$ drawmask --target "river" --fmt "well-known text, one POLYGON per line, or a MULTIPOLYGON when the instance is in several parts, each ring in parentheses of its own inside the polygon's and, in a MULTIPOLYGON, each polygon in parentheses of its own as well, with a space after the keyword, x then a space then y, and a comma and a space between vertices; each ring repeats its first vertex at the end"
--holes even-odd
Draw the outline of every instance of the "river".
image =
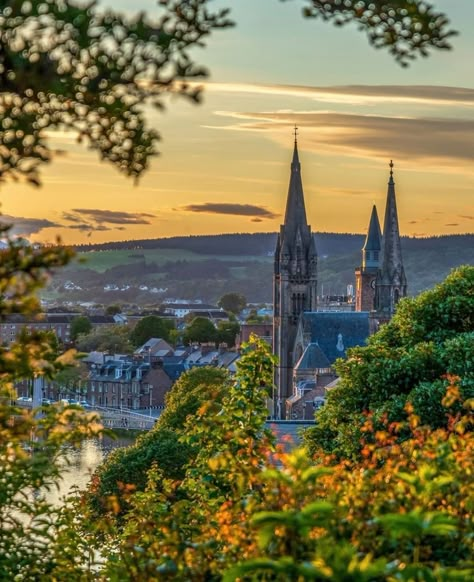
POLYGON ((61 479, 57 488, 53 488, 44 494, 47 501, 57 504, 63 503, 65 497, 69 494, 76 488, 82 490, 86 488, 94 471, 110 452, 116 448, 127 446, 134 443, 132 439, 123 439, 112 440, 108 438, 102 439, 85 440, 80 447, 70 449, 67 462, 65 461, 61 479))

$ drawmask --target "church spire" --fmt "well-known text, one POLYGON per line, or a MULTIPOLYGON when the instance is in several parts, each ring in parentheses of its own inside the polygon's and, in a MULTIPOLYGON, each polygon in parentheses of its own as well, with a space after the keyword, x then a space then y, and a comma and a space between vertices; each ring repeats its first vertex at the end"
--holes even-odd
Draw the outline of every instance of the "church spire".
POLYGON ((389 165, 390 167, 390 175, 388 184, 387 199, 385 213, 383 237, 383 259, 382 268, 383 274, 386 279, 391 281, 395 278, 400 277, 403 271, 403 266, 400 235, 395 190, 395 183, 393 177, 393 161, 391 160, 389 165))
POLYGON ((362 250, 362 269, 375 269, 379 268, 380 262, 380 254, 382 246, 382 235, 376 207, 375 204, 373 206, 365 243, 362 250))
POLYGON ((301 175, 301 165, 299 159, 297 143, 297 129, 295 125, 295 137, 293 155, 291 164, 290 177, 284 223, 285 231, 287 238, 294 238, 298 229, 308 229, 301 175))
POLYGON ((400 298, 406 296, 407 290, 407 282, 404 270, 402 255, 395 190, 395 184, 393 176, 393 161, 391 160, 389 165, 390 169, 384 222, 383 239, 383 258, 380 272, 377 278, 376 289, 376 309, 381 312, 391 316, 395 310, 395 306, 400 298))

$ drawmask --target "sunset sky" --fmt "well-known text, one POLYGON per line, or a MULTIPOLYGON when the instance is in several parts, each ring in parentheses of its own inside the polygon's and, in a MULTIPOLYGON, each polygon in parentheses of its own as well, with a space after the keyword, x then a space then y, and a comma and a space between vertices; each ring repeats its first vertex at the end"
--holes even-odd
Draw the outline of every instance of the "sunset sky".
MULTIPOLYGON (((162 134, 161 154, 137 186, 75 142, 73 135, 57 132, 51 139, 52 145, 67 152, 42 171, 43 187, 39 190, 23 184, 2 184, 0 194, 3 215, 16 224, 16 231, 34 240, 53 241, 58 234, 67 243, 93 242, 229 232, 275 232, 282 221, 288 185, 294 125, 299 127, 298 142, 308 218, 314 231, 365 232, 374 201, 383 217, 390 158, 395 162, 394 173, 402 234, 418 236, 474 232, 474 0, 431 0, 436 7, 446 12, 460 35, 452 39, 453 51, 435 53, 403 70, 385 51, 375 51, 353 26, 341 29, 301 17, 302 0, 216 0, 215 6, 231 6, 236 28, 216 32, 204 50, 194 51, 196 60, 210 69, 203 104, 195 106, 186 101, 170 100, 166 112, 149 111, 150 122, 162 134)), ((102 4, 126 11, 154 10, 156 0, 102 0, 102 4)))

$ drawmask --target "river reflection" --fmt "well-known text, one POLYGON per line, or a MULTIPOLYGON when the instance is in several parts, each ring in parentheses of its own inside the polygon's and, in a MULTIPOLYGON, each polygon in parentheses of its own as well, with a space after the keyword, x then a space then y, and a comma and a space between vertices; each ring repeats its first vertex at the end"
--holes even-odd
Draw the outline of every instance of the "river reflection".
POLYGON ((84 490, 87 486, 94 471, 112 450, 119 447, 123 447, 131 445, 134 441, 131 439, 122 439, 112 440, 109 438, 93 439, 84 441, 80 447, 70 449, 67 460, 63 462, 62 476, 57 488, 54 488, 44 493, 45 500, 55 504, 60 504, 64 502, 64 498, 74 491, 74 489, 84 490))

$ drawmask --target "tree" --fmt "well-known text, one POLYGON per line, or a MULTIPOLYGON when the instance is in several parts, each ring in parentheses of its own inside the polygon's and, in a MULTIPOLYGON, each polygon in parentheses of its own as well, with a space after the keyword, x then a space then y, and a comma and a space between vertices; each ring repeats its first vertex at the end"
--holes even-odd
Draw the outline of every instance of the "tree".
POLYGON ((119 503, 121 513, 128 509, 127 497, 121 484, 132 486, 134 491, 144 491, 148 480, 148 474, 154 463, 160 472, 160 482, 164 479, 183 479, 187 465, 197 453, 196 447, 181 441, 187 419, 195 417, 199 409, 209 400, 220 402, 227 388, 228 380, 227 372, 218 368, 205 367, 192 369, 182 374, 166 397, 166 407, 154 428, 148 433, 141 435, 133 446, 116 449, 96 471, 87 494, 88 504, 95 514, 104 514, 109 508, 109 502, 111 495, 119 503))
POLYGON ((432 4, 424 0, 415 0, 374 2, 373 0, 335 0, 328 2, 321 0, 307 0, 308 7, 304 8, 304 15, 310 18, 320 18, 325 21, 331 21, 337 26, 355 22, 359 29, 366 33, 370 44, 376 48, 387 48, 397 62, 403 66, 407 66, 409 62, 418 56, 427 57, 429 49, 450 49, 448 39, 457 33, 448 29, 448 20, 445 15, 434 10, 432 4))
POLYGON ((194 342, 201 343, 215 342, 217 337, 217 331, 213 323, 208 319, 204 317, 195 317, 189 325, 185 329, 183 336, 183 340, 186 345, 194 342))
MULTIPOLYGON (((71 446, 99 433, 101 428, 95 415, 87 415, 79 410, 48 407, 39 414, 37 410, 20 409, 11 403, 15 396, 14 384, 26 378, 45 377, 48 381, 74 361, 72 350, 59 355, 49 333, 33 331, 23 333, 20 341, 0 349, 0 479, 1 486, 0 505, 0 577, 5 580, 30 580, 55 577, 49 575, 58 565, 60 553, 57 548, 58 540, 65 529, 60 508, 53 506, 44 495, 45 491, 58 486, 71 446)), ((46 281, 49 272, 67 263, 72 253, 65 248, 35 248, 8 240, 8 228, 0 227, 3 238, 7 237, 7 248, 0 251, 0 316, 17 313, 29 316, 39 311, 39 302, 35 293, 46 281)), ((57 579, 64 579, 65 569, 57 579)), ((72 527, 69 531, 72 539, 74 535, 72 527)), ((72 561, 69 570, 74 568, 72 561)))
MULTIPOLYGON (((63 397, 74 398, 86 392, 86 385, 89 374, 89 370, 86 364, 80 361, 76 361, 73 365, 66 368, 56 374, 53 381, 53 385, 57 386, 59 394, 63 397)), ((80 399, 86 398, 83 395, 80 399)))
POLYGON ((172 320, 151 315, 143 318, 138 322, 130 334, 130 340, 135 347, 138 347, 142 345, 152 338, 161 338, 168 342, 170 331, 174 329, 174 324, 172 320))
MULTIPOLYGON (((44 133, 47 128, 60 127, 74 132, 105 160, 127 175, 138 178, 149 165, 149 158, 156 154, 157 131, 147 127, 141 107, 146 100, 162 109, 164 94, 173 93, 197 102, 201 91, 188 82, 206 75, 206 71, 194 63, 190 56, 191 48, 200 45, 213 30, 230 26, 227 10, 209 11, 210 0, 160 0, 159 15, 154 21, 142 13, 134 17, 127 17, 115 11, 102 11, 94 3, 69 0, 34 1, 5 1, 0 10, 0 117, 2 121, 0 178, 25 177, 32 185, 40 184, 39 166, 53 158, 44 133)), ((338 25, 354 22, 367 33, 369 42, 377 48, 386 47, 398 62, 404 65, 417 56, 426 56, 429 49, 450 49, 448 39, 454 34, 444 14, 436 12, 426 0, 373 2, 369 0, 336 0, 329 2, 307 0, 304 15, 333 22, 338 25)))
POLYGON ((247 304, 247 300, 244 295, 237 293, 227 293, 222 296, 217 303, 219 307, 227 311, 237 315, 245 308, 247 304))
POLYGON ((191 0, 184 5, 178 0, 160 2, 159 18, 152 20, 143 13, 131 18, 111 10, 100 10, 94 3, 71 0, 50 0, 46 2, 3 2, 0 23, 0 110, 4 130, 0 135, 1 154, 0 177, 24 177, 32 184, 39 185, 39 164, 51 161, 52 153, 47 144, 44 132, 47 127, 60 127, 74 132, 105 160, 127 175, 137 178, 147 168, 150 156, 156 155, 157 132, 146 127, 142 106, 145 100, 159 107, 163 107, 163 96, 170 92, 196 101, 200 93, 187 81, 204 75, 204 70, 195 64, 188 53, 191 48, 200 44, 212 30, 230 25, 225 10, 213 12, 208 9, 206 0, 191 0))
POLYGON ((122 308, 121 305, 117 304, 108 305, 105 311, 106 315, 110 315, 112 316, 118 314, 122 312, 122 308))
POLYGON ((103 352, 129 354, 133 351, 133 347, 130 341, 128 328, 123 325, 104 325, 93 328, 89 333, 80 335, 76 342, 76 347, 80 352, 103 351, 103 352))
POLYGON ((79 335, 83 335, 91 333, 92 328, 92 324, 90 320, 87 316, 75 316, 72 320, 70 326, 70 337, 72 341, 76 341, 79 335))
POLYGON ((406 418, 406 405, 410 403, 421 422, 435 428, 446 426, 448 413, 459 413, 464 400, 474 397, 474 379, 472 373, 472 362, 474 358, 474 266, 465 266, 454 270, 443 283, 415 298, 404 299, 399 305, 393 319, 370 338, 366 347, 349 349, 347 359, 336 362, 336 370, 341 379, 337 387, 330 391, 325 405, 317 414, 317 425, 305 433, 305 440, 312 451, 319 447, 345 457, 357 456, 361 449, 361 428, 370 409, 377 424, 387 418, 392 422, 399 422, 406 418), (452 376, 459 378, 460 399, 455 401, 451 410, 443 405, 443 398, 452 376))
POLYGON ((240 330, 240 326, 238 322, 234 321, 224 322, 226 321, 219 321, 217 328, 217 332, 216 341, 219 343, 225 343, 229 349, 235 346, 236 337, 240 330))
POLYGON ((256 309, 252 309, 248 314, 247 318, 245 319, 246 323, 265 323, 271 321, 271 318, 267 315, 263 315, 265 316, 258 315, 258 313, 256 309))

